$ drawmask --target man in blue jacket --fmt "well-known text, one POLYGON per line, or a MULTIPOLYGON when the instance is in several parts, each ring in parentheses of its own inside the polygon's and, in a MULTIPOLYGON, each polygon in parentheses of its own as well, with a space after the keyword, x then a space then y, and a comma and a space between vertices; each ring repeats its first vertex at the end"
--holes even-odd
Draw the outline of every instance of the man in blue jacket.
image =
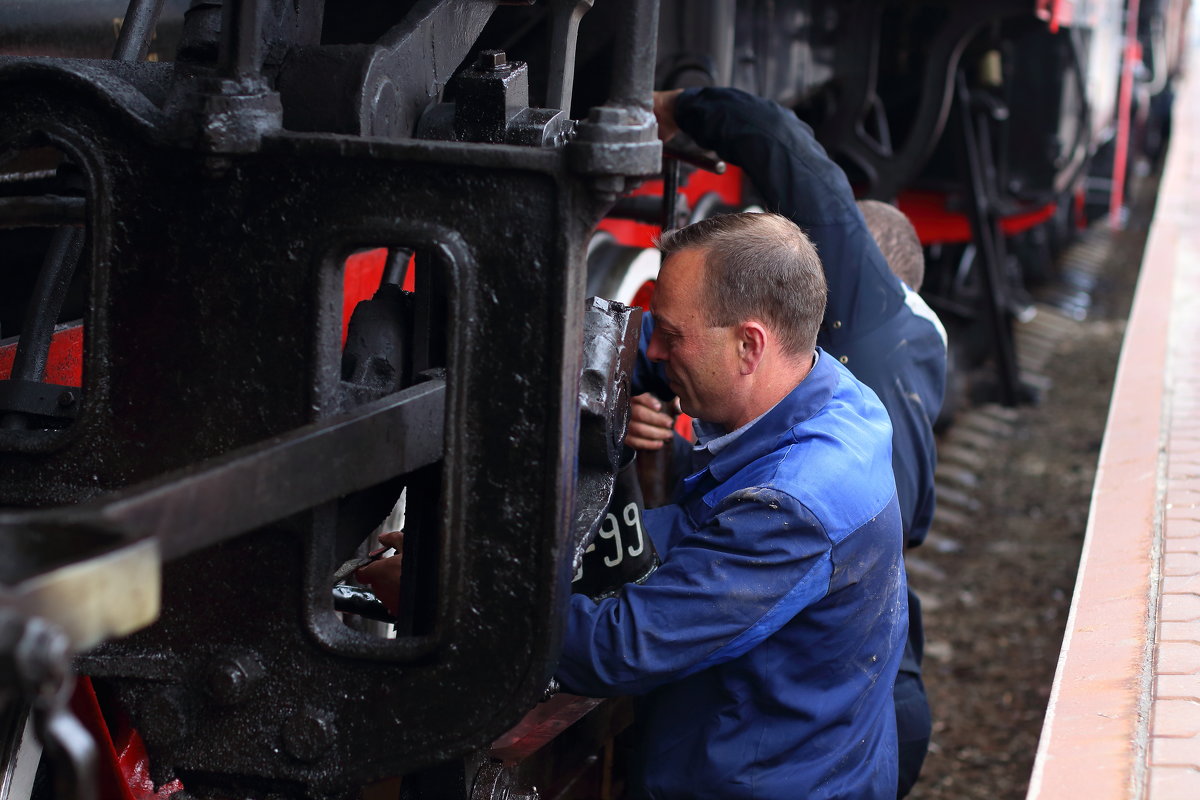
POLYGON ((778 214, 743 214, 712 218, 666 236, 646 355, 696 424, 695 472, 683 481, 678 503, 646 512, 645 524, 664 562, 646 581, 598 602, 577 594, 571 599, 558 678, 566 690, 590 696, 641 694, 636 759, 630 778, 634 796, 662 798, 844 798, 890 800, 895 796, 897 753, 892 687, 901 658, 907 625, 902 524, 891 466, 891 425, 877 397, 828 353, 815 348, 825 304, 825 277, 813 246, 795 224, 778 214))
MULTIPOLYGON (((829 304, 816 342, 876 392, 889 414, 893 428, 893 462, 906 542, 913 547, 923 542, 933 518, 935 450, 933 423, 941 409, 946 373, 946 335, 939 321, 917 294, 922 256, 918 240, 899 212, 885 208, 871 209, 875 225, 869 228, 843 171, 830 159, 806 125, 784 107, 735 89, 707 89, 655 93, 661 137, 668 139, 680 128, 699 144, 741 168, 758 192, 764 207, 796 221, 814 243, 821 258, 829 286, 829 304), (885 258, 876 242, 877 237, 889 248, 885 258), (893 272, 908 276, 908 287, 893 272)), ((919 604, 911 592, 909 640, 894 694, 900 739, 899 798, 907 794, 919 774, 930 736, 929 710, 919 672, 923 639, 919 604)), ((655 449, 670 439, 671 418, 653 411, 661 405, 642 397, 635 406, 628 442, 639 449, 655 449)), ((664 398, 671 393, 649 384, 664 398)))

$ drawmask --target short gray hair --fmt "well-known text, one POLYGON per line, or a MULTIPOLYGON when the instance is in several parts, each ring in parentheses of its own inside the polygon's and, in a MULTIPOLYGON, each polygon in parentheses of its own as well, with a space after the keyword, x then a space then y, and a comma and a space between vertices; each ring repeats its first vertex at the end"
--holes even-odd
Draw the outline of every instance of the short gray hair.
POLYGON ((752 318, 761 319, 780 338, 782 349, 791 356, 802 356, 814 350, 818 330, 825 311, 827 287, 821 263, 813 244, 795 223, 782 215, 746 212, 713 217, 664 234, 657 241, 664 258, 685 250, 699 250, 704 253, 705 273, 705 309, 709 324, 722 327, 736 325, 752 318))
POLYGON ((862 200, 857 202, 871 234, 892 272, 915 291, 919 290, 923 282, 924 270, 924 252, 915 228, 904 213, 892 205, 876 200, 862 200))

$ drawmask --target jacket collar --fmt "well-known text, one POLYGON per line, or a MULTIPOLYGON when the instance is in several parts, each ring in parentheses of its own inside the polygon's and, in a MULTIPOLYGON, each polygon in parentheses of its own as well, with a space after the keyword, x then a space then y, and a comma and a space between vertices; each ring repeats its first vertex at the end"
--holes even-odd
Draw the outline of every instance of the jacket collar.
POLYGON ((722 483, 754 460, 777 448, 781 438, 788 435, 793 427, 812 417, 831 401, 840 378, 834 358, 818 348, 819 355, 813 368, 793 390, 733 442, 719 452, 704 469, 684 480, 684 491, 689 494, 707 471, 718 483, 722 483))

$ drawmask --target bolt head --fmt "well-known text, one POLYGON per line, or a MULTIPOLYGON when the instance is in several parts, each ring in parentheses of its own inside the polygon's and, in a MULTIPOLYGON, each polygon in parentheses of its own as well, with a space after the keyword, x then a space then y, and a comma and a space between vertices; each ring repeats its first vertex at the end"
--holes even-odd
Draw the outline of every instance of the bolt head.
POLYGON ((213 698, 223 703, 235 703, 244 697, 249 681, 244 671, 234 664, 229 664, 213 669, 208 678, 207 688, 213 698))
POLYGON ((220 704, 229 705, 240 703, 248 699, 254 685, 262 678, 265 673, 257 657, 248 653, 219 658, 210 664, 206 673, 206 689, 210 697, 220 704))
POLYGON ((333 724, 319 714, 309 711, 301 711, 292 715, 284 722, 281 733, 285 750, 296 760, 304 762, 314 762, 321 758, 332 745, 334 731, 333 724))
POLYGON ((480 52, 477 61, 477 67, 482 70, 499 70, 508 67, 505 50, 485 50, 480 52))

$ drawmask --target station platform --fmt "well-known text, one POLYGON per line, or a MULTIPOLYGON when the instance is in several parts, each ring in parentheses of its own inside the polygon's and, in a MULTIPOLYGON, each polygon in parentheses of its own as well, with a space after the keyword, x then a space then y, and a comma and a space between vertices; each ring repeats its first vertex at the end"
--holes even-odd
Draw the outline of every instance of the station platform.
POLYGON ((1200 799, 1200 184, 1200 58, 1194 56, 1176 102, 1172 138, 1120 360, 1098 468, 1076 588, 1028 794, 1029 800, 1200 799))

